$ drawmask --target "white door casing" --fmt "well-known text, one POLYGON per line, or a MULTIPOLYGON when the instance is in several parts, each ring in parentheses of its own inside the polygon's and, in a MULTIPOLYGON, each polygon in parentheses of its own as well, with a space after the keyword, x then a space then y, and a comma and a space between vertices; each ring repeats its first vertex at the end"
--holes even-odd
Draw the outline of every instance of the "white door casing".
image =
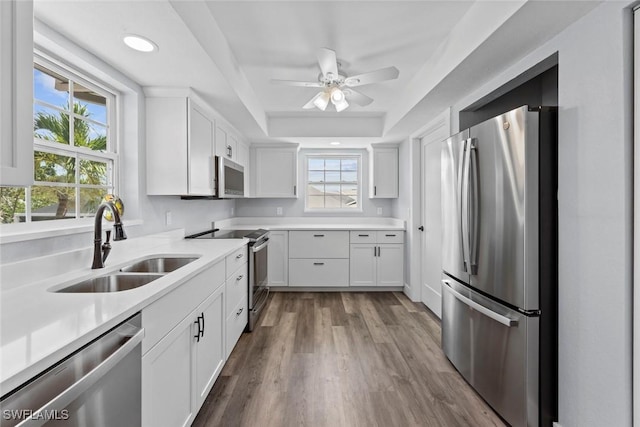
POLYGON ((634 237, 633 241, 634 253, 633 278, 633 389, 632 395, 633 399, 633 426, 640 427, 640 6, 634 10, 634 125, 634 237))

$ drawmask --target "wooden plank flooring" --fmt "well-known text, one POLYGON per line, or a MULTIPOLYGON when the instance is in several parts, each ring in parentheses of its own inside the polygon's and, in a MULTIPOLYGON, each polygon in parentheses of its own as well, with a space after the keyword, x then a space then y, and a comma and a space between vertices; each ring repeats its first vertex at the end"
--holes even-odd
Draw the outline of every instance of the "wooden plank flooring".
POLYGON ((193 424, 199 426, 309 426, 313 427, 366 426, 390 427, 395 426, 504 426, 503 422, 469 386, 449 363, 440 348, 440 322, 422 305, 413 303, 402 293, 381 292, 377 293, 333 292, 319 293, 273 293, 259 325, 252 333, 243 334, 193 424))

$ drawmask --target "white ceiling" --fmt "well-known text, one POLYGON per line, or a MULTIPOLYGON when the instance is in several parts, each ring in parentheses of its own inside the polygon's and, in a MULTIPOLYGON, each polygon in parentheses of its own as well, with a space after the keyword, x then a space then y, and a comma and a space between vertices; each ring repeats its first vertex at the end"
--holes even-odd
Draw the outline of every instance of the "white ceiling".
POLYGON ((343 146, 359 146, 371 142, 398 141, 429 121, 429 115, 438 113, 464 95, 464 90, 482 83, 563 29, 597 5, 598 1, 356 1, 107 1, 71 1, 35 0, 35 17, 121 71, 142 86, 173 86, 192 87, 251 141, 296 141, 308 146, 319 146, 337 139, 344 141, 343 146), (319 47, 335 49, 344 75, 353 75, 393 65, 401 71, 398 80, 363 86, 358 89, 375 100, 364 108, 353 104, 342 113, 314 111, 304 112, 300 109, 318 90, 312 88, 275 86, 269 79, 316 80, 320 70, 314 58, 319 47), (124 47, 122 36, 127 33, 140 34, 153 40, 160 48, 158 53, 141 54, 124 47), (492 63, 482 64, 482 70, 460 68, 464 64, 477 64, 479 59, 490 56, 492 63))

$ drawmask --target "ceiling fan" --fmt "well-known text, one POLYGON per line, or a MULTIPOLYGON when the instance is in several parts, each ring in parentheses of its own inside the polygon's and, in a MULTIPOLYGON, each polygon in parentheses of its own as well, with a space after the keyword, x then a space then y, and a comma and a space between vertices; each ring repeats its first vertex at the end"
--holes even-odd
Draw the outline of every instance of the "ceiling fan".
POLYGON ((281 85, 324 88, 301 108, 310 109, 315 107, 323 111, 327 108, 330 100, 335 107, 337 112, 341 112, 349 106, 350 101, 362 106, 370 105, 373 99, 353 89, 355 87, 395 79, 399 76, 399 70, 395 67, 387 67, 374 71, 348 77, 340 74, 335 51, 327 48, 320 48, 316 54, 321 71, 316 82, 310 82, 272 79, 272 83, 281 85))

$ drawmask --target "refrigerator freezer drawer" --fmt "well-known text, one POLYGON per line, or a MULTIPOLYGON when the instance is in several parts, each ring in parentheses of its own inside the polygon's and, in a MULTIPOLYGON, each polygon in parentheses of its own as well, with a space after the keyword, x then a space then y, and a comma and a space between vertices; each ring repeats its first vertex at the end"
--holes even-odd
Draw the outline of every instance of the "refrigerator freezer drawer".
POLYGON ((483 398, 510 424, 515 427, 526 426, 539 426, 538 372, 539 318, 526 316, 488 299, 457 282, 449 278, 442 280, 442 343, 443 351, 455 367, 483 398))

